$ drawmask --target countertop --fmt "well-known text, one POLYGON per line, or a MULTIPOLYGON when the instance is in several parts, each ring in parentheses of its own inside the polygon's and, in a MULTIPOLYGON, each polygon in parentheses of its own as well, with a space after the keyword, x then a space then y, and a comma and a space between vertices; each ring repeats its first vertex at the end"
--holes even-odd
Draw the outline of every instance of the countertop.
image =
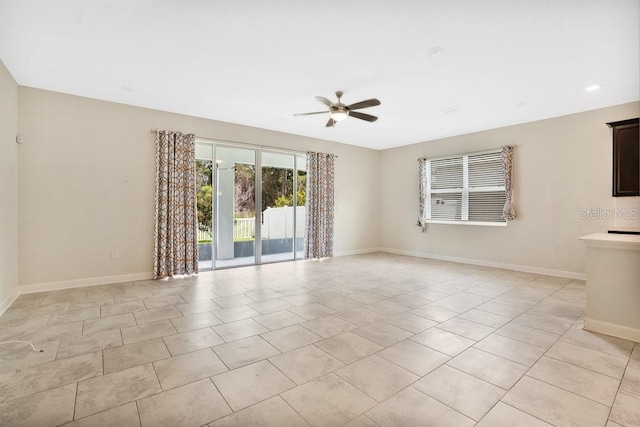
POLYGON ((607 247, 625 249, 635 249, 640 250, 640 235, 619 234, 601 233, 596 233, 585 236, 579 238, 579 240, 583 240, 589 246, 607 247))

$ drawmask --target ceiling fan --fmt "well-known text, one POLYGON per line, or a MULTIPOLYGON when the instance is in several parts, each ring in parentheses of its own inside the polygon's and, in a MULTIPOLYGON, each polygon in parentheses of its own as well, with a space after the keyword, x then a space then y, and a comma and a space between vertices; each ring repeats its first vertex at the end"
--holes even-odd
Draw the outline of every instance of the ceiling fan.
POLYGON ((342 104, 341 99, 343 92, 338 90, 335 94, 337 98, 337 102, 332 102, 327 98, 320 96, 314 97, 318 100, 330 108, 328 110, 316 112, 294 114, 294 116, 302 116, 329 113, 330 118, 325 127, 334 127, 337 122, 344 120, 350 116, 356 118, 370 122, 374 122, 379 118, 375 116, 355 111, 361 109, 380 105, 382 103, 379 100, 374 98, 348 105, 342 104))

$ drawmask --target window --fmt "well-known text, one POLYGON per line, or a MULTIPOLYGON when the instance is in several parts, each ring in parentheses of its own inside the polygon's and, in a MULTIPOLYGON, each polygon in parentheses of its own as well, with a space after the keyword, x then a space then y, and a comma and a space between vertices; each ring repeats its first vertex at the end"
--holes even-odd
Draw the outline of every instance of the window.
POLYGON ((424 218, 431 223, 459 223, 479 225, 507 225, 502 216, 506 199, 501 150, 450 157, 424 160, 426 164, 420 172, 427 175, 420 178, 426 183, 425 189, 424 218))

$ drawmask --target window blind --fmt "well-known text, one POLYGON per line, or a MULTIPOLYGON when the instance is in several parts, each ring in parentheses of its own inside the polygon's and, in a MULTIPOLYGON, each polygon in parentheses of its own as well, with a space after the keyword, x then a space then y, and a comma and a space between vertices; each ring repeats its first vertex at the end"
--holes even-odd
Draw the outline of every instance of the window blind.
POLYGON ((427 178, 425 217, 430 222, 493 223, 497 225, 506 223, 502 216, 503 209, 506 199, 505 187, 502 166, 502 158, 501 151, 495 151, 464 155, 428 160, 426 170, 427 178))

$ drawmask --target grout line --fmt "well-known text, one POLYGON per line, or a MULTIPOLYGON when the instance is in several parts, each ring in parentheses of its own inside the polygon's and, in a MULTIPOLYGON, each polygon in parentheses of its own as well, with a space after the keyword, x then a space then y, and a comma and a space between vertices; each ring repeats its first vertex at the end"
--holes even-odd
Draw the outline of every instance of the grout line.
MULTIPOLYGON (((280 393, 278 393, 278 395, 285 392, 289 390, 292 390, 300 386, 294 379, 290 377, 276 365, 270 360, 271 358, 279 356, 280 355, 276 355, 266 359, 262 359, 271 365, 274 368, 288 379, 291 381, 294 386, 294 387, 291 388, 280 393)), ((258 363, 260 362, 255 362, 258 363)))
MULTIPOLYGON (((166 391, 163 387, 158 375, 154 362, 148 362, 150 363, 155 375, 161 390, 161 394, 162 393, 166 391)), ((167 359, 167 358, 163 359, 156 360, 156 362, 160 360, 167 360, 167 359)), ((168 359, 169 359, 173 358, 172 357, 171 355, 168 359)), ((144 366, 144 363, 143 365, 140 366, 144 366)), ((176 388, 178 387, 173 387, 176 388)))
MULTIPOLYGON (((411 387, 412 388, 423 395, 429 398, 434 400, 457 413, 474 422, 474 426, 478 421, 454 408, 447 404, 441 401, 435 397, 430 395, 423 391, 417 388, 413 387, 413 383, 395 394, 388 399, 387 400, 391 399, 392 398, 403 391, 411 387)), ((383 403, 385 402, 381 402, 379 403, 383 403)))
POLYGON ((78 388, 79 382, 76 382, 75 385, 75 392, 73 409, 73 413, 72 420, 75 420, 76 418, 76 410, 78 394, 78 388))
POLYGON ((418 376, 421 380, 423 378, 443 365, 446 364, 456 356, 450 356, 416 342, 411 340, 411 342, 424 348, 428 350, 433 351, 443 356, 448 358, 448 360, 442 363, 427 373, 428 374, 421 375, 405 367, 400 365, 394 361, 387 358, 379 354, 385 350, 399 343, 410 339, 412 337, 408 337, 408 338, 392 345, 388 347, 381 349, 371 355, 376 355, 381 358, 390 363, 406 371, 418 376))
MULTIPOLYGON (((562 362, 570 365, 576 367, 592 372, 598 374, 620 381, 622 381, 622 378, 619 379, 608 374, 603 373, 583 366, 578 365, 566 360, 560 359, 556 357, 549 355, 548 356, 545 352, 544 356, 551 359, 562 362)), ((604 355, 621 358, 622 357, 610 355, 606 353, 598 352, 600 353, 604 355)), ((590 349, 588 350, 596 351, 597 353, 597 350, 590 349)), ((570 344, 572 343, 567 343, 570 344)), ((585 347, 580 347, 583 348, 585 347)), ((623 375, 624 377, 624 372, 623 375)))
POLYGON ((134 403, 136 407, 136 411, 138 418, 139 425, 142 426, 142 424, 140 412, 138 405, 138 403, 139 399, 137 400, 135 400, 134 403))
POLYGON ((380 427, 380 424, 379 424, 373 420, 373 419, 366 414, 366 412, 367 412, 374 408, 372 408, 366 411, 360 416, 363 416, 372 423, 376 426, 380 427))
MULTIPOLYGON (((227 370, 227 372, 231 372, 232 370, 227 364, 220 356, 215 350, 213 347, 209 347, 209 348, 220 361, 225 367, 227 370)), ((220 375, 222 373, 221 371, 220 375)), ((217 373, 216 375, 218 375, 217 373)))
POLYGON ((124 346, 125 345, 124 342, 124 338, 122 333, 122 329, 124 328, 118 328, 120 336, 120 340, 121 340, 120 346, 124 346))
POLYGON ((580 398, 588 400, 596 404, 607 407, 611 408, 612 406, 602 403, 592 399, 592 398, 582 395, 570 390, 568 390, 562 387, 541 379, 527 375, 528 373, 527 371, 523 377, 527 377, 536 381, 546 384, 550 386, 571 394, 580 398))
POLYGON ((631 353, 624 370, 622 376, 622 377, 619 382, 618 387, 614 396, 614 399, 610 408, 609 412, 607 416, 607 419, 609 419, 614 406, 621 388, 623 380, 626 375, 627 371, 628 368, 629 370, 629 364, 631 360, 631 357, 633 354, 634 347, 639 344, 636 343, 632 349, 631 353))
POLYGON ((545 423, 550 424, 550 423, 535 415, 525 411, 514 406, 509 404, 510 403, 504 402, 501 398, 500 402, 505 405, 506 405, 516 410, 526 414, 541 421, 545 423))
POLYGON ((310 424, 304 416, 300 413, 291 405, 289 403, 282 395, 284 392, 281 393, 276 396, 279 397, 284 403, 286 405, 295 413, 309 426, 310 426, 310 424))
MULTIPOLYGON (((557 337, 550 346, 546 347, 529 341, 525 341, 525 338, 518 338, 513 336, 505 335, 499 333, 502 328, 501 326, 489 335, 496 335, 516 341, 533 346, 545 349, 545 353, 556 343, 561 339, 561 336, 556 334, 550 334, 552 335, 556 335, 557 337)), ((515 324, 517 325, 526 327, 527 326, 515 324)), ((503 327, 508 325, 510 322, 503 326, 503 327)), ((535 330, 538 331, 540 330, 535 330)))
MULTIPOLYGON (((208 378, 213 386, 222 398, 232 412, 229 414, 225 415, 225 417, 233 414, 237 413, 237 412, 233 410, 233 409, 223 394, 217 386, 214 381, 212 377, 208 377, 208 378)), ((225 418, 224 417, 220 417, 223 418, 225 418)))

